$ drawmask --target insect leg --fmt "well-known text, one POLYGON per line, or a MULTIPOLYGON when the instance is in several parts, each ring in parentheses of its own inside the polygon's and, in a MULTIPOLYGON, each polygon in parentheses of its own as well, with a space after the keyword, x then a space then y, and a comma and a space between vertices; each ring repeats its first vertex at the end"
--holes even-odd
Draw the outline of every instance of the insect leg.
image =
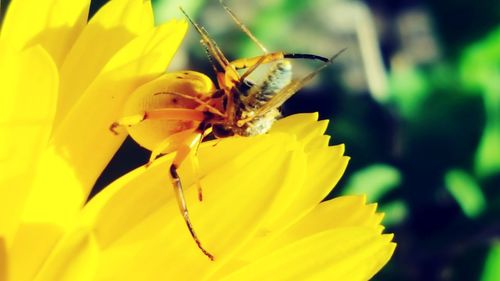
POLYGON ((263 56, 251 66, 241 75, 240 80, 240 81, 244 81, 251 73, 257 69, 257 67, 261 65, 265 59, 265 56, 263 56))
POLYGON ((266 47, 260 42, 258 40, 253 34, 238 18, 232 11, 229 7, 225 5, 224 0, 219 0, 219 1, 222 6, 232 19, 249 38, 265 53, 269 53, 266 47))
POLYGON ((202 100, 199 98, 184 94, 175 92, 168 91, 164 92, 158 92, 153 95, 173 95, 177 96, 194 101, 195 102, 202 106, 206 107, 209 111, 219 116, 223 117, 225 116, 221 111, 210 104, 206 101, 202 100))
POLYGON ((236 69, 247 69, 241 76, 238 81, 243 81, 247 77, 254 71, 262 64, 264 64, 284 59, 286 54, 282 52, 272 52, 274 53, 269 53, 259 56, 248 58, 244 58, 235 60, 230 63, 230 67, 236 69))
POLYGON ((213 59, 218 65, 214 66, 217 70, 217 72, 222 71, 220 70, 225 69, 228 64, 228 61, 214 40, 210 38, 207 31, 202 27, 196 23, 193 19, 191 19, 187 13, 180 7, 181 12, 184 14, 189 21, 194 27, 196 31, 200 34, 201 38, 201 43, 204 47, 211 60, 213 59))
POLYGON ((170 167, 170 175, 173 186, 178 204, 179 209, 184 219, 189 231, 191 235, 198 247, 209 259, 214 260, 214 256, 210 253, 203 247, 194 230, 194 228, 191 222, 183 189, 180 177, 179 176, 177 170, 187 157, 193 157, 193 148, 196 148, 198 144, 201 140, 203 133, 198 130, 192 132, 179 147, 177 150, 176 155, 170 167))
MULTIPOLYGON (((200 34, 201 38, 200 42, 204 48, 216 74, 219 87, 223 90, 223 93, 227 95, 227 100, 232 101, 232 93, 228 89, 232 89, 235 82, 240 80, 238 72, 234 68, 230 66, 229 61, 225 56, 214 40, 211 38, 206 30, 189 17, 189 15, 180 7, 181 12, 182 12, 194 27, 196 31, 200 34)), ((230 102, 227 107, 230 110, 226 111, 231 115, 233 105, 230 102)))
POLYGON ((126 127, 130 127, 138 124, 146 120, 177 120, 202 121, 206 119, 206 113, 203 111, 193 109, 175 108, 165 108, 161 109, 157 109, 146 111, 142 113, 137 114, 123 117, 116 121, 111 124, 109 130, 115 134, 119 134, 116 128, 122 126, 126 127))

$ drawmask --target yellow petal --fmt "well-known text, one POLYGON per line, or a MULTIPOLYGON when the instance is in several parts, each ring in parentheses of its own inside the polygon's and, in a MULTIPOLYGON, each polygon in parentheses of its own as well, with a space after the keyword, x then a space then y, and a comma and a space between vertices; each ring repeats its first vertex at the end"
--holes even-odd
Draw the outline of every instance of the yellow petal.
MULTIPOLYGON (((116 118, 120 109, 114 102, 121 100, 138 85, 161 72, 160 64, 166 65, 171 58, 176 46, 180 41, 185 31, 185 23, 180 24, 181 29, 173 30, 169 27, 180 25, 174 23, 152 31, 134 40, 121 51, 129 55, 127 64, 122 53, 116 55, 125 65, 111 69, 101 76, 89 91, 84 104, 67 119, 66 127, 62 127, 55 135, 51 145, 44 150, 38 161, 32 189, 28 197, 20 220, 24 230, 28 230, 31 225, 51 226, 37 228, 37 239, 23 232, 18 232, 15 247, 11 250, 20 253, 26 253, 22 249, 23 245, 31 245, 30 250, 35 254, 32 262, 25 265, 25 274, 31 274, 50 252, 51 248, 78 213, 95 179, 109 160, 122 139, 112 135, 107 128, 116 118), (94 155, 87 153, 90 151, 100 151, 94 155), (29 241, 37 241, 34 245, 29 241), (103 93, 109 94, 103 98, 103 93), (111 144, 112 148, 105 147, 111 144), (170 53, 167 46, 171 47, 170 53)), ((19 268, 20 259, 13 259, 13 268, 19 268)))
POLYGON ((30 197, 30 201, 23 218, 27 221, 50 221, 58 224, 67 225, 82 206, 94 182, 123 140, 123 136, 116 137, 108 129, 111 123, 118 118, 121 107, 127 95, 131 93, 136 87, 152 76, 162 71, 159 65, 167 65, 171 58, 185 31, 185 23, 171 23, 137 38, 120 51, 115 57, 121 58, 124 65, 120 65, 100 76, 93 84, 54 135, 51 144, 44 152, 38 165, 37 175, 34 185, 34 190, 30 197), (123 53, 128 54, 126 62, 123 53))
POLYGON ((88 12, 90 1, 86 0, 46 0, 42 1, 36 0, 17 0, 11 2, 4 20, 2 28, 1 38, 7 42, 10 50, 18 51, 26 47, 40 45, 44 47, 52 57, 59 67, 66 54, 81 30, 87 21, 88 12))
MULTIPOLYGON (((238 148, 227 163, 216 167, 202 179, 201 183, 205 191, 204 202, 197 202, 196 186, 186 187, 186 194, 193 223, 202 242, 216 257, 216 261, 212 262, 197 248, 188 231, 179 212, 167 173, 168 167, 171 161, 171 155, 162 158, 146 169, 140 168, 118 180, 91 200, 84 210, 85 214, 80 225, 92 225, 97 242, 103 250, 102 261, 98 280, 112 279, 117 280, 158 280, 172 278, 176 280, 197 280, 215 270, 225 262, 256 230, 260 222, 268 213, 273 200, 282 188, 289 189, 294 177, 293 170, 288 169, 296 164, 296 150, 291 150, 294 145, 293 137, 285 134, 275 134, 251 138, 233 138, 222 141, 213 148, 213 143, 204 144, 200 149, 201 166, 206 162, 201 155, 215 155, 208 151, 222 147, 222 151, 229 146, 238 148), (284 183, 281 177, 275 177, 277 172, 290 180, 284 183)), ((185 175, 189 163, 185 163, 181 168, 181 177, 185 175)))
POLYGON ((9 280, 23 281, 24 280, 32 280, 37 271, 44 262, 46 254, 56 245, 58 237, 64 232, 59 226, 48 223, 21 223, 16 233, 14 240, 8 250, 8 270, 9 280))
POLYGON ((319 114, 316 112, 312 113, 307 113, 295 114, 279 120, 273 125, 271 132, 288 132, 298 134, 302 133, 303 136, 305 131, 306 135, 309 130, 310 132, 310 126, 315 124, 317 122, 319 114))
POLYGON ((7 246, 5 240, 5 238, 0 235, 0 280, 7 280, 7 246))
POLYGON ((102 73, 108 72, 125 66, 132 62, 135 62, 135 74, 156 74, 161 73, 165 70, 179 46, 187 31, 187 22, 183 20, 173 20, 163 24, 151 31, 142 35, 115 54, 109 62, 104 66, 102 73), (134 60, 141 60, 140 63, 134 60))
MULTIPOLYGON (((269 134, 278 133, 284 133, 296 135, 298 141, 302 142, 305 137, 315 136, 317 140, 325 146, 328 144, 323 141, 328 137, 321 134, 317 135, 317 131, 313 132, 316 126, 318 116, 317 113, 307 113, 305 114, 301 114, 293 115, 277 121, 269 134)), ((230 159, 225 158, 238 152, 239 147, 229 145, 223 149, 226 149, 225 153, 222 149, 216 147, 215 145, 213 153, 219 157, 210 157, 209 155, 200 158, 207 159, 204 167, 210 170, 215 166, 218 166, 228 161, 230 159)), ((331 163, 335 163, 335 159, 337 159, 344 153, 344 146, 337 146, 332 148, 333 154, 326 153, 332 158, 327 157, 326 161, 334 161, 327 163, 322 163, 328 166, 329 171, 333 168, 331 163)), ((322 187, 322 190, 326 188, 330 191, 333 186, 330 182, 330 187, 322 187)), ((324 191, 322 191, 323 197, 319 198, 316 203, 320 201, 326 195, 324 191)), ((321 164, 315 164, 317 168, 322 168, 321 164)), ((252 142, 250 138, 248 142, 252 142)), ((202 175, 205 171, 201 171, 202 175)), ((306 148, 304 151, 308 152, 306 148)), ((326 179, 327 175, 324 176, 326 179)))
POLYGON ((374 271, 384 264, 392 254, 394 247, 390 242, 393 236, 382 236, 372 229, 360 227, 336 229, 319 233, 296 242, 269 254, 257 260, 226 277, 217 276, 212 280, 222 280, 226 281, 235 280, 243 281, 248 280, 292 280, 367 280, 373 275, 374 271))
MULTIPOLYGON (((249 147, 234 143, 229 145, 236 145, 240 147, 240 151, 233 155, 233 160, 217 168, 200 181, 205 190, 205 198, 202 204, 192 204, 191 213, 201 238, 209 250, 213 252, 219 264, 230 258, 233 252, 252 235, 271 208, 271 204, 281 189, 290 188, 289 184, 295 179, 294 168, 297 159, 296 152, 287 152, 288 148, 294 141, 290 137, 275 135, 277 136, 263 136, 260 141, 249 147), (276 177, 275 173, 281 173, 284 178, 276 177), (283 178, 290 179, 283 183, 283 178)), ((153 274, 150 279, 159 279, 152 277, 170 274, 167 276, 180 276, 184 275, 186 280, 198 279, 216 268, 206 257, 202 256, 187 233, 174 205, 172 216, 177 216, 180 228, 171 230, 170 235, 177 236, 175 240, 167 235, 156 240, 159 245, 152 244, 143 254, 148 259, 155 258, 161 261, 169 260, 171 255, 183 251, 185 256, 174 258, 186 266, 161 270, 163 262, 153 265, 140 265, 149 274, 153 274), (166 240, 175 241, 176 247, 169 246, 166 240), (185 274, 193 266, 198 269, 191 273, 185 274)), ((193 187, 186 193, 191 202, 196 202, 196 191, 193 187)), ((216 146, 226 146, 222 142, 216 146)))
MULTIPOLYGON (((272 128, 271 133, 276 132, 284 132, 296 134, 298 139, 305 145, 305 150, 307 151, 313 148, 318 148, 329 144, 324 142, 325 138, 324 133, 328 125, 328 120, 324 120, 318 121, 318 113, 316 112, 314 113, 309 113, 295 114, 279 120, 274 124, 272 128), (317 146, 317 142, 321 142, 322 146, 317 146)), ((327 135, 325 139, 330 139, 327 135)))
POLYGON ((306 180, 301 188, 297 188, 298 191, 293 200, 288 204, 292 207, 286 209, 274 223, 277 224, 281 222, 282 227, 295 222, 315 207, 320 202, 324 199, 326 195, 330 192, 340 179, 344 172, 350 158, 343 156, 344 148, 342 144, 334 147, 328 147, 312 150, 307 154, 307 169, 306 180))
POLYGON ((273 238, 273 240, 269 241, 264 251, 270 251, 297 240, 329 229, 348 227, 364 227, 371 228, 376 231, 380 231, 379 223, 382 221, 382 214, 375 213, 376 209, 376 204, 365 205, 366 198, 363 196, 342 196, 322 203, 316 206, 313 210, 303 217, 284 232, 273 238))
POLYGON ((6 242, 4 238, 5 237, 0 236, 0 280, 7 280, 7 255, 6 242))
POLYGON ((294 195, 289 198, 278 198, 277 201, 282 201, 281 209, 275 211, 275 217, 269 217, 264 229, 261 231, 268 232, 279 232, 294 223, 318 205, 336 184, 342 175, 346 167, 348 158, 342 156, 343 146, 337 146, 335 147, 328 147, 313 151, 307 155, 306 159, 307 167, 304 181, 295 183, 295 189, 288 191, 294 195))
POLYGON ((0 235, 5 235, 6 243, 10 244, 19 220, 20 213, 23 207, 33 179, 33 170, 37 159, 48 140, 52 124, 57 96, 58 79, 57 70, 52 60, 45 50, 38 46, 26 50, 18 54, 0 58, 0 93, 0 121, 0 175, 0 235), (28 83, 26 77, 30 78, 28 83))
POLYGON ((342 196, 323 202, 315 207, 312 211, 295 224, 289 232, 293 232, 298 237, 306 236, 307 234, 321 231, 326 229, 353 226, 376 227, 380 221, 379 219, 375 219, 376 215, 376 204, 365 205, 366 200, 365 196, 342 196))
POLYGON ((100 249, 91 230, 87 229, 78 229, 64 237, 64 238, 55 249, 52 254, 47 260, 36 276, 35 281, 51 281, 55 280, 60 281, 82 281, 93 280, 97 268, 99 264, 100 249))
POLYGON ((100 9, 92 18, 82 31, 69 52, 61 68, 61 96, 58 102, 58 110, 56 118, 56 126, 60 123, 63 118, 82 94, 96 77, 113 55, 129 42, 139 35, 144 33, 153 28, 153 18, 151 5, 150 1, 134 0, 115 0, 109 2, 100 9))
MULTIPOLYGON (((277 235, 282 230, 295 222, 315 207, 325 197, 340 178, 347 164, 348 157, 342 157, 344 146, 326 147, 326 142, 322 142, 325 146, 321 148, 311 149, 305 158, 296 159, 302 164, 301 168, 293 168, 293 187, 285 190, 274 200, 269 216, 267 216, 260 229, 258 236, 253 238, 252 243, 245 246, 238 255, 250 260, 259 254, 259 246, 271 238, 270 234, 277 235)), ((279 121, 278 125, 270 134, 276 133, 280 131, 295 133, 299 139, 306 142, 306 146, 309 145, 309 140, 320 137, 326 126, 321 122, 316 122, 317 114, 301 114, 297 116, 291 116, 279 121)), ((210 171, 230 160, 227 156, 239 153, 239 148, 230 146, 223 147, 216 146, 211 153, 218 156, 203 155, 203 151, 199 154, 201 159, 205 159, 200 171, 200 176, 207 174, 206 168, 210 171)), ((302 151, 305 150, 302 146, 294 148, 302 151)))

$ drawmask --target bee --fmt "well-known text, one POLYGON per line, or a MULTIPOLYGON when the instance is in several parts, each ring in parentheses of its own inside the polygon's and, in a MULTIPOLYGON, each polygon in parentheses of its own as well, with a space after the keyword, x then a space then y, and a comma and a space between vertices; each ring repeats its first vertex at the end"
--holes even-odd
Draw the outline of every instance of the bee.
MULTIPOLYGON (((333 61, 343 50, 337 53, 329 59, 318 55, 277 52, 269 52, 250 31, 221 0, 221 4, 230 17, 249 38, 263 51, 263 55, 229 61, 205 29, 190 18, 184 10, 180 9, 201 37, 200 42, 206 53, 215 73, 218 87, 212 87, 211 79, 200 73, 192 71, 165 74, 165 78, 171 81, 168 88, 157 91, 147 88, 138 95, 133 93, 127 107, 141 110, 125 112, 123 117, 111 125, 110 130, 115 133, 118 126, 125 126, 132 138, 141 145, 152 151, 148 165, 162 154, 172 152, 176 153, 169 170, 170 179, 176 195, 177 202, 191 236, 201 251, 211 260, 216 259, 202 244, 195 231, 190 219, 181 179, 178 173, 178 169, 186 159, 190 159, 196 169, 197 165, 196 150, 206 135, 210 134, 217 138, 236 136, 247 137, 265 134, 270 130, 273 124, 280 116, 280 106, 333 61), (292 65, 288 59, 305 59, 321 61, 322 65, 301 79, 296 80, 292 79, 292 65), (142 138, 140 134, 134 133, 134 127, 145 127, 148 120, 162 121, 162 125, 155 128, 161 130, 162 141, 159 137, 152 141, 142 138), (247 77, 262 65, 273 63, 262 83, 253 83, 247 77), (241 75, 239 71, 244 71, 241 75)), ((202 200, 201 188, 198 183, 199 200, 202 200)), ((154 130, 151 126, 144 130, 154 130)))

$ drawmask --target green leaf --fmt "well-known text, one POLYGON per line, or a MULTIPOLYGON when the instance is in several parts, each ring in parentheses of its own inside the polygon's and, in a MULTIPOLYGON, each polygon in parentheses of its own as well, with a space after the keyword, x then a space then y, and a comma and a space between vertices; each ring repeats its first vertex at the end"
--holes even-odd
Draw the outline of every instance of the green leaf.
POLYGON ((452 170, 447 172, 445 176, 445 180, 446 188, 455 199, 461 208, 465 215, 471 218, 474 218, 480 215, 485 209, 486 205, 486 201, 482 191, 480 187, 472 177, 465 172, 460 170, 452 170))
POLYGON ((500 122, 492 119, 488 118, 487 124, 482 137, 475 156, 475 169, 477 174, 481 177, 486 177, 494 175, 500 171, 500 122))
POLYGON ((476 173, 483 178, 494 174, 500 172, 500 151, 499 147, 500 139, 500 83, 497 82, 500 80, 500 44, 500 28, 499 28, 480 41, 473 44, 464 51, 461 60, 461 75, 465 85, 471 88, 477 88, 483 94, 486 112, 486 124, 480 144, 476 153, 475 165, 476 173))
POLYGON ((389 82, 391 90, 391 99, 397 106, 400 112, 406 117, 411 119, 417 117, 421 112, 421 108, 422 104, 428 96, 430 92, 431 86, 429 82, 429 78, 424 71, 421 70, 416 67, 409 65, 404 65, 393 70, 390 74, 389 82))
POLYGON ((492 245, 490 249, 487 257, 485 263, 482 275, 480 281, 495 281, 499 280, 500 274, 500 242, 497 242, 492 245))
POLYGON ((387 226, 391 226, 399 224, 403 222, 408 216, 409 212, 407 204, 401 200, 397 200, 384 204, 379 207, 379 212, 384 213, 385 215, 383 221, 383 225, 387 226))
POLYGON ((366 194, 368 201, 373 202, 377 201, 388 192, 398 186, 401 181, 401 174, 397 169, 391 166, 383 164, 374 164, 356 172, 350 177, 346 186, 343 190, 343 194, 366 194))

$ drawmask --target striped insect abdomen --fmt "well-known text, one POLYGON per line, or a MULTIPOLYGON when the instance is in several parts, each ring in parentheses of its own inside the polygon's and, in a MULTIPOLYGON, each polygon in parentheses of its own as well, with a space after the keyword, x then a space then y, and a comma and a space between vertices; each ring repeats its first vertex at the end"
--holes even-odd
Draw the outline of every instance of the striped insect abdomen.
POLYGON ((271 68, 263 82, 253 85, 248 91, 248 95, 243 99, 244 111, 252 112, 260 108, 286 86, 291 82, 292 76, 292 68, 291 63, 287 60, 283 60, 278 62, 271 68))
MULTIPOLYGON (((283 60, 276 63, 270 70, 262 83, 253 85, 248 91, 246 96, 242 98, 241 111, 240 117, 243 119, 253 115, 257 110, 263 106, 291 82, 292 78, 292 67, 290 62, 286 60, 283 60)), ((257 116, 240 128, 236 133, 243 136, 251 136, 263 134, 269 131, 275 120, 281 115, 277 108, 273 108, 261 116, 257 116)))

